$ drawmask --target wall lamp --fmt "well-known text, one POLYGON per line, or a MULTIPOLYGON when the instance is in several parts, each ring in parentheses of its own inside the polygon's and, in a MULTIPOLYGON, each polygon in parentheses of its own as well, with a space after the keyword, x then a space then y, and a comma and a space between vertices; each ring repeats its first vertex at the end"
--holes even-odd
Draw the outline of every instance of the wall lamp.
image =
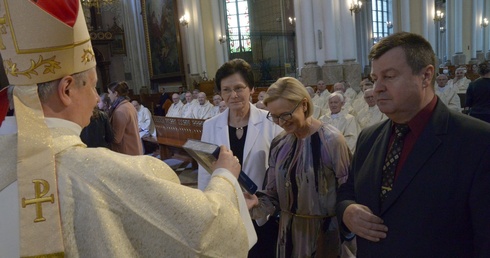
POLYGON ((489 20, 487 18, 483 18, 482 20, 481 27, 484 28, 488 26, 489 24, 489 20))
POLYGON ((442 11, 438 10, 437 10, 433 20, 436 21, 441 21, 444 17, 444 13, 442 11))
POLYGON ((296 21, 296 17, 292 18, 294 17, 288 17, 289 22, 292 26, 296 21))
POLYGON ((226 36, 222 35, 221 34, 218 38, 218 40, 220 44, 224 44, 226 41, 226 36))
POLYGON ((188 22, 189 24, 188 19, 189 19, 187 15, 188 14, 184 14, 183 16, 179 18, 179 23, 183 26, 188 27, 188 22))
POLYGON ((393 28, 393 24, 392 21, 388 21, 387 20, 386 25, 388 29, 392 29, 393 28))
POLYGON ((350 6, 349 11, 350 9, 351 15, 351 17, 353 13, 357 13, 361 11, 362 3, 361 1, 352 0, 350 6))

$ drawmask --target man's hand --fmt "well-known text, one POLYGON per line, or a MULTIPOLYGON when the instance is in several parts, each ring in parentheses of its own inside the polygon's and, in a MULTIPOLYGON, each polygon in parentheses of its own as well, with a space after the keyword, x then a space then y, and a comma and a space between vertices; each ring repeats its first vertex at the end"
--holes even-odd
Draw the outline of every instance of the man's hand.
POLYGON ((258 205, 259 203, 258 197, 255 194, 253 195, 247 192, 244 192, 244 195, 247 206, 249 210, 258 205))
POLYGON ((212 166, 213 171, 219 168, 224 168, 228 170, 237 178, 238 178, 239 174, 241 171, 241 167, 238 159, 235 155, 234 157, 232 151, 227 149, 224 145, 220 145, 220 152, 218 160, 214 162, 213 167, 212 166))
POLYGON ((358 236, 377 243, 381 239, 386 237, 386 233, 388 230, 387 226, 383 224, 383 220, 377 216, 374 215, 370 209, 366 206, 358 204, 350 204, 344 211, 342 219, 344 223, 350 231, 358 236))

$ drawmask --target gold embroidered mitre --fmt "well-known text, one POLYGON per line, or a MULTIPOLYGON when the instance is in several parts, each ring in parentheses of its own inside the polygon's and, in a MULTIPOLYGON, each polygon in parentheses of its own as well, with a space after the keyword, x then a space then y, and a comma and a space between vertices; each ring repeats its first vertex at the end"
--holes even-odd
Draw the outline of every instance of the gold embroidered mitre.
POLYGON ((79 1, 27 0, 4 0, 0 20, 0 50, 2 54, 6 73, 11 85, 28 85, 55 80, 64 76, 88 70, 96 65, 95 58, 82 9, 79 1), (64 7, 73 9, 69 11, 65 11, 64 7))
POLYGON ((0 50, 9 84, 14 85, 14 105, 18 130, 17 157, 17 180, 19 192, 18 198, 20 210, 20 257, 64 257, 64 250, 61 226, 60 208, 53 150, 51 148, 53 140, 45 122, 41 104, 37 92, 37 84, 51 81, 95 67, 96 63, 80 0, 0 0, 0 50))

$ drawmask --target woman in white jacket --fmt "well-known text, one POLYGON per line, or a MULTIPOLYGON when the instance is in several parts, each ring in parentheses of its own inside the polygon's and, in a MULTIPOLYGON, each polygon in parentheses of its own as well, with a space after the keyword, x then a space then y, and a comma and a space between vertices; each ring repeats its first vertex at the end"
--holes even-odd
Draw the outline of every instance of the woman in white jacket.
MULTIPOLYGON (((253 180, 260 190, 263 186, 267 168, 270 145, 274 137, 283 129, 266 119, 267 111, 261 110, 252 105, 249 100, 254 88, 254 79, 251 66, 245 61, 241 59, 234 59, 222 65, 218 70, 215 77, 217 87, 228 108, 222 113, 204 122, 201 140, 219 145, 224 145, 231 149, 241 162, 243 172, 253 180)), ((249 253, 249 257, 275 257, 275 243, 277 236, 277 224, 273 218, 268 221, 254 221, 258 237, 258 242, 249 253)), ((198 173, 198 188, 202 190, 207 186, 211 175, 200 165, 198 173)))

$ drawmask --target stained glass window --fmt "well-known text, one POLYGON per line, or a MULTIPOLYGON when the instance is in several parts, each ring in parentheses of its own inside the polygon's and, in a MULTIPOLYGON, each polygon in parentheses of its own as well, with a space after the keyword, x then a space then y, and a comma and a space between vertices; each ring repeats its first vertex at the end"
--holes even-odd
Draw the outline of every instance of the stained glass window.
POLYGON ((250 36, 250 28, 249 15, 248 0, 225 0, 227 17, 227 34, 228 40, 230 53, 248 52, 252 51, 250 36))

